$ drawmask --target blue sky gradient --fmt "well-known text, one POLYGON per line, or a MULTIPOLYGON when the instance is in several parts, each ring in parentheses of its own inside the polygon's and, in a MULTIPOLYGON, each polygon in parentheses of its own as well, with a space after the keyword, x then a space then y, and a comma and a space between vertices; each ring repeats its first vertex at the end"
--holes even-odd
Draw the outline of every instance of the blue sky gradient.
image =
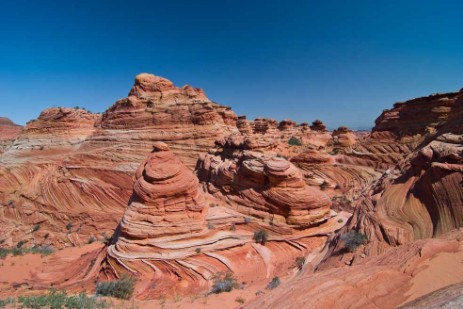
POLYGON ((126 96, 137 73, 147 72, 166 77, 179 86, 186 84, 203 88, 211 99, 231 107, 239 114, 246 114, 250 120, 256 117, 271 117, 279 120, 290 118, 298 122, 310 122, 318 118, 332 128, 342 125, 354 127, 372 126, 376 117, 395 102, 438 92, 456 91, 463 87, 463 1, 430 1, 426 0, 390 1, 248 1, 119 1, 46 1, 0 1, 0 114, 22 124, 38 116, 41 110, 53 106, 81 106, 96 112, 102 112, 116 100, 126 96))

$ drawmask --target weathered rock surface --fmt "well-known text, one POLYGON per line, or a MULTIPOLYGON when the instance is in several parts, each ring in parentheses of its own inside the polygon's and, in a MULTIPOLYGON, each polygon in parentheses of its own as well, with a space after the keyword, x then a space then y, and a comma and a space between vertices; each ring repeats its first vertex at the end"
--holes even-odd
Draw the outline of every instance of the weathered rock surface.
POLYGON ((31 121, 15 140, 9 143, 0 159, 0 221, 0 230, 6 243, 12 244, 29 237, 28 233, 33 225, 40 224, 42 236, 49 232, 49 240, 58 246, 86 243, 90 237, 101 238, 101 233, 110 234, 120 220, 132 190, 133 174, 155 141, 168 142, 173 152, 191 169, 195 167, 198 155, 213 146, 216 140, 238 131, 236 127, 236 116, 231 109, 209 101, 201 89, 185 86, 179 89, 166 79, 148 74, 139 74, 128 97, 118 101, 102 115, 94 114, 79 108, 51 108, 42 112, 38 119, 31 121), (67 223, 72 223, 74 227, 68 230, 67 223))
MULTIPOLYGON (((251 282, 269 279, 276 275, 283 275, 295 269, 295 261, 297 257, 307 257, 308 262, 319 259, 323 248, 329 236, 343 225, 339 222, 339 218, 347 219, 348 215, 344 213, 315 227, 298 231, 289 229, 286 224, 277 222, 270 224, 245 218, 242 214, 212 203, 210 208, 199 189, 197 178, 170 150, 166 144, 156 143, 152 152, 137 170, 134 185, 134 192, 116 235, 116 242, 108 248, 108 258, 102 273, 102 278, 113 278, 127 272, 143 279, 138 288, 138 297, 150 299, 175 293, 184 294, 206 291, 210 286, 215 275, 221 272, 231 271, 240 282, 251 282), (268 239, 265 245, 257 243, 252 239, 256 230, 267 230, 268 239)), ((267 164, 271 182, 279 182, 291 180, 290 174, 280 161, 272 161, 267 164)), ((268 191, 269 199, 277 199, 283 191, 268 191)), ((298 198, 289 197, 298 203, 293 207, 307 208, 298 198)), ((293 180, 293 187, 299 187, 301 183, 293 180)), ((319 202, 315 200, 308 200, 312 204, 319 202)), ((295 217, 295 221, 306 219, 295 217)))
POLYGON ((6 147, 13 141, 18 137, 22 129, 22 126, 16 124, 9 119, 4 117, 0 117, 0 155, 1 155, 6 147))
POLYGON ((324 308, 394 308, 431 292, 454 284, 463 282, 463 270, 461 260, 463 256, 463 245, 455 239, 460 239, 462 235, 461 230, 441 239, 434 239, 420 240, 391 250, 380 256, 362 259, 354 266, 348 266, 312 273, 308 271, 299 276, 292 279, 285 284, 269 293, 259 296, 244 308, 293 308, 297 307, 324 308))
POLYGON ((290 225, 307 226, 324 221, 331 216, 330 211, 331 202, 328 196, 318 188, 308 186, 305 182, 299 169, 286 159, 251 151, 240 151, 243 139, 230 138, 222 150, 218 149, 215 153, 207 154, 201 158, 198 167, 198 174, 208 192, 225 201, 232 207, 244 214, 279 222, 284 222, 290 225))

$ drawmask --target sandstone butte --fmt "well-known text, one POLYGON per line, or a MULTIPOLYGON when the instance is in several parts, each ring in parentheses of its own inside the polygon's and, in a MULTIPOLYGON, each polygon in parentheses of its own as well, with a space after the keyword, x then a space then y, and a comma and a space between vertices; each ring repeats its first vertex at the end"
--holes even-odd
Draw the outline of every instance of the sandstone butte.
MULTIPOLYGON (((113 280, 127 272, 137 278, 135 296, 141 307, 151 308, 155 299, 201 295, 209 290, 217 273, 231 271, 243 288, 252 290, 243 306, 251 308, 380 308, 409 307, 453 301, 458 298, 463 276, 461 272, 463 211, 463 92, 433 95, 395 104, 392 109, 383 111, 370 133, 354 132, 343 126, 330 132, 320 120, 300 124, 288 119, 282 121, 260 118, 250 121, 226 107, 209 100, 201 89, 188 86, 179 88, 167 79, 149 74, 139 74, 127 98, 119 100, 103 114, 94 114, 79 108, 50 108, 22 129, 3 118, 0 124, 2 134, 0 160, 0 247, 12 248, 21 240, 25 245, 48 244, 62 250, 32 263, 34 257, 24 256, 36 269, 23 275, 15 266, 0 266, 0 272, 7 274, 0 281, 0 296, 43 291, 51 287, 93 293, 96 281, 113 280), (361 232, 368 239, 353 252, 348 251, 342 236, 351 230, 361 232), (264 290, 267 283, 277 275, 284 282, 275 290, 264 290), (255 231, 265 231, 268 238, 264 245, 253 240, 255 231), (305 258, 304 266, 295 262, 298 258, 305 258), (107 245, 91 242, 101 238, 107 245)), ((211 297, 211 304, 225 305, 226 294, 211 297)), ((237 303, 228 297, 228 305, 235 308, 237 303)), ((185 301, 171 306, 189 306, 185 301)))

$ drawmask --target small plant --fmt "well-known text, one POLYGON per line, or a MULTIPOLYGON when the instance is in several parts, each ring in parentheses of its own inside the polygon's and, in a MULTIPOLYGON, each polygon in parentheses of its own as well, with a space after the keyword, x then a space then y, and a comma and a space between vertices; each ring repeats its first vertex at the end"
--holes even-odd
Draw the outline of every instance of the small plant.
POLYGON ((44 236, 45 239, 48 239, 49 237, 49 233, 47 232, 44 236))
POLYGON ((25 251, 25 253, 41 254, 43 256, 52 254, 54 251, 53 247, 49 245, 39 245, 41 246, 36 246, 25 251))
POLYGON ((292 146, 300 146, 302 145, 302 141, 294 136, 289 139, 288 144, 292 146))
POLYGON ((296 266, 299 270, 303 270, 302 269, 304 265, 306 260, 305 257, 297 257, 295 263, 296 261, 296 266))
POLYGON ((104 282, 98 282, 96 286, 96 295, 106 296, 110 296, 122 299, 130 299, 134 291, 135 279, 127 275, 123 275, 119 280, 104 282))
POLYGON ((7 306, 7 305, 14 304, 14 299, 10 297, 9 297, 5 299, 0 299, 0 308, 3 308, 7 306))
POLYGON ((201 248, 196 248, 195 251, 198 255, 199 254, 201 253, 201 248))
POLYGON ((324 191, 325 190, 328 188, 329 188, 329 183, 325 181, 320 185, 320 189, 324 191))
POLYGON ((213 277, 214 281, 212 288, 210 293, 217 294, 224 292, 229 292, 238 286, 235 278, 234 277, 232 272, 222 272, 217 274, 213 277))
POLYGON ((244 217, 244 223, 247 224, 251 222, 252 220, 252 218, 248 217, 244 217))
POLYGON ((90 236, 87 241, 87 244, 90 244, 96 241, 97 240, 94 236, 90 236))
POLYGON ((219 206, 216 204, 211 202, 211 203, 208 205, 212 208, 219 206))
POLYGON ((344 222, 343 219, 340 218, 340 220, 339 218, 337 222, 339 223, 343 223, 344 222))
POLYGON ((279 286, 281 282, 279 278, 280 277, 274 277, 268 284, 266 288, 270 290, 271 290, 279 286))
POLYGON ((208 229, 211 230, 215 229, 215 227, 210 221, 207 225, 208 229))
POLYGON ((347 233, 342 235, 341 239, 345 244, 350 251, 353 252, 361 245, 366 243, 367 239, 365 235, 359 232, 352 230, 347 233))
POLYGON ((236 225, 234 224, 233 223, 230 227, 230 231, 236 231, 236 225))
POLYGON ((32 229, 32 232, 35 232, 39 230, 40 229, 40 225, 39 224, 35 224, 32 229))
POLYGON ((246 300, 242 297, 238 297, 235 299, 235 303, 236 302, 240 304, 244 304, 246 300))
POLYGON ((71 232, 73 226, 74 225, 70 222, 66 224, 66 228, 68 232, 71 232))
POLYGON ((102 235, 102 242, 107 245, 110 244, 112 238, 108 236, 107 235, 105 231, 103 231, 101 235, 102 235))
POLYGON ((259 230, 254 232, 253 239, 256 243, 261 243, 259 244, 265 245, 268 239, 268 235, 267 231, 261 230, 259 230))
POLYGON ((28 242, 24 240, 20 240, 17 244, 16 247, 18 248, 20 248, 26 243, 28 242))

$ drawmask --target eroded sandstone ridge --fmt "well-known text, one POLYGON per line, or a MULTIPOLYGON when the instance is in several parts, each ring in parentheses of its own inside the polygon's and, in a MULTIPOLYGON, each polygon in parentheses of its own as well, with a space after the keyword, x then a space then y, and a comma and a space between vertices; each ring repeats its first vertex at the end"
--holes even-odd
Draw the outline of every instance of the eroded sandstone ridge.
POLYGON ((384 156, 378 158, 382 163, 393 162, 379 179, 366 188, 355 202, 355 211, 349 227, 366 235, 369 243, 354 254, 339 254, 344 242, 340 241, 334 247, 333 255, 327 260, 327 264, 342 262, 355 264, 361 255, 375 256, 389 250, 391 246, 403 245, 416 240, 438 236, 463 226, 463 117, 463 90, 458 93, 440 94, 396 104, 393 109, 384 111, 378 119, 371 135, 366 141, 374 145, 381 141, 390 149, 395 149, 395 153, 388 157, 392 161, 387 161, 384 156), (414 122, 413 114, 417 117, 414 122), (428 118, 423 114, 429 114, 428 118))
MULTIPOLYGON (((340 222, 346 219, 347 213, 341 214, 335 218, 325 217, 323 223, 313 228, 297 230, 289 229, 286 223, 275 220, 271 224, 242 215, 248 211, 241 207, 240 212, 212 203, 206 203, 204 194, 200 190, 198 179, 174 154, 165 143, 154 143, 153 151, 137 170, 135 178, 133 194, 116 235, 115 242, 108 249, 108 257, 102 272, 102 278, 115 278, 126 272, 143 279, 139 286, 139 298, 153 298, 174 293, 185 294, 208 290, 215 275, 221 272, 231 271, 240 280, 251 283, 261 280, 270 280, 273 276, 286 274, 296 269, 295 261, 297 257, 312 256, 307 262, 319 259, 328 237, 336 230, 344 225, 340 222), (266 243, 255 242, 254 233, 259 230, 266 231, 268 238, 266 243)), ((295 180, 294 187, 301 190, 289 191, 297 197, 289 197, 296 203, 293 207, 301 212, 300 216, 294 215, 293 224, 305 224, 307 214, 303 211, 312 205, 318 206, 317 195, 307 195, 305 183, 295 180)), ((268 167, 272 181, 289 178, 284 165, 279 165, 278 161, 273 161, 268 167)), ((283 190, 269 191, 270 199, 279 199, 279 195, 285 196, 283 190)), ((285 207, 283 203, 274 204, 273 211, 284 211, 285 207)), ((328 202, 323 210, 324 216, 329 209, 328 202)), ((252 212, 253 205, 246 207, 252 212)), ((294 166, 289 166, 296 174, 294 166)), ((271 211, 266 208, 260 211, 271 211)))
POLYGON ((0 158, 0 213, 2 240, 10 246, 21 240, 33 242, 29 232, 36 223, 42 227, 35 237, 59 246, 83 244, 94 238, 98 239, 109 237, 121 218, 132 189, 133 174, 155 141, 168 142, 171 149, 190 169, 194 169, 199 154, 208 150, 216 140, 238 131, 236 127, 236 116, 230 108, 215 103, 209 100, 201 89, 187 86, 179 88, 167 79, 149 74, 139 74, 127 98, 119 100, 103 114, 94 114, 81 108, 51 108, 43 111, 37 119, 28 123, 18 136, 5 142, 4 152, 0 158))
POLYGON ((331 204, 330 198, 316 186, 310 186, 305 183, 301 171, 285 158, 249 151, 233 151, 242 148, 233 137, 213 154, 207 154, 201 158, 198 168, 198 173, 208 191, 217 197, 228 202, 230 206, 243 213, 276 222, 284 222, 290 225, 308 226, 325 221, 331 216, 330 208, 331 204))
POLYGON ((0 156, 3 152, 5 147, 9 145, 13 140, 17 138, 21 132, 22 128, 21 126, 14 123, 9 119, 4 117, 0 117, 0 156))

